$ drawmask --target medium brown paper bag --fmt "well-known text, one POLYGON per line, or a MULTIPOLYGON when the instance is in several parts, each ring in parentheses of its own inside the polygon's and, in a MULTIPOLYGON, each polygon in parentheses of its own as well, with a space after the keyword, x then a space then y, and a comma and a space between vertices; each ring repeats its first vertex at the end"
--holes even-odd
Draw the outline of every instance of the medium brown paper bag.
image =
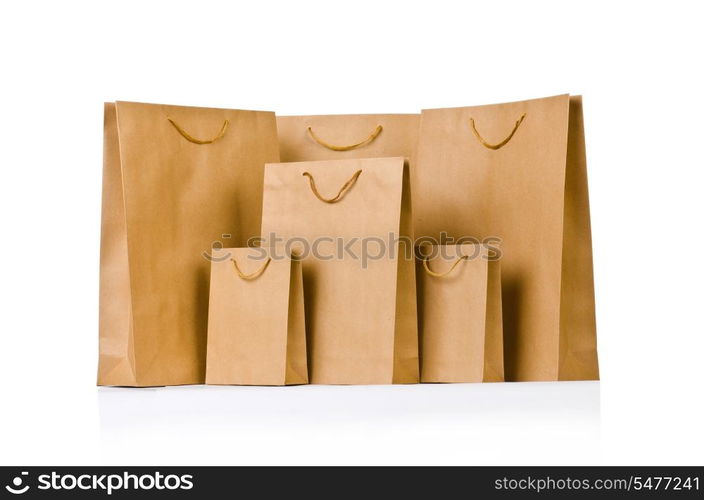
POLYGON ((400 157, 410 158, 415 154, 420 114, 382 114, 380 115, 329 115, 307 116, 277 116, 277 122, 281 162, 291 162, 359 158, 400 157))
POLYGON ((306 354, 303 286, 300 262, 287 256, 272 258, 267 250, 261 248, 215 249, 211 270, 210 293, 208 324, 206 384, 258 385, 277 385, 304 384, 308 382, 306 354))
POLYGON ((263 165, 279 158, 274 113, 117 102, 105 104, 104 163, 100 284, 100 336, 98 385, 147 386, 203 383, 205 379, 206 341, 210 248, 223 240, 233 246, 246 246, 247 240, 259 234, 263 165))
POLYGON ((500 263, 493 256, 490 248, 485 245, 463 244, 420 248, 423 254, 417 263, 419 327, 421 342, 421 382, 496 382, 504 380, 500 263))
POLYGON ((506 379, 512 381, 598 379, 590 221, 581 97, 560 96, 505 104, 459 108, 428 110, 422 112, 417 159, 413 170, 415 229, 418 236, 440 237, 443 231, 451 238, 474 237, 480 239, 496 237, 501 238, 506 379))
POLYGON ((312 384, 370 384, 417 383, 419 378, 415 276, 412 247, 411 206, 408 171, 403 158, 383 158, 272 164, 266 165, 262 233, 265 243, 288 246, 302 258, 308 335, 309 371, 312 384))

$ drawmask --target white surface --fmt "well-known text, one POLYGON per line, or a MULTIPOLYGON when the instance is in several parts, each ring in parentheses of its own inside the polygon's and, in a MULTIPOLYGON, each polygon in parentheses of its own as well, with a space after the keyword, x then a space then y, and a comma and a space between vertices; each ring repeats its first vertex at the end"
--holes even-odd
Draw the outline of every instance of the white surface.
POLYGON ((703 463, 702 359, 704 336, 701 317, 704 274, 702 233, 703 119, 701 48, 704 43, 697 3, 591 2, 428 3, 363 1, 302 3, 120 2, 4 2, 0 8, 0 229, 0 313, 0 464, 121 464, 262 463, 699 464, 703 463), (584 95, 596 273, 601 383, 523 384, 396 387, 196 388, 130 390, 96 389, 98 262, 103 100, 124 100, 274 110, 282 114, 412 112, 421 108, 469 105, 547 96, 566 92, 584 95))

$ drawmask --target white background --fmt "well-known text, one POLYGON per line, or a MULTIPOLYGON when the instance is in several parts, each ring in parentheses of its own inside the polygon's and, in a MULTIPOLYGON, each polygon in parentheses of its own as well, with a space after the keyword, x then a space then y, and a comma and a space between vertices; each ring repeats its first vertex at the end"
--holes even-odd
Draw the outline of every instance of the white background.
POLYGON ((303 2, 120 1, 116 2, 3 2, 0 8, 0 343, 0 464, 703 464, 702 398, 704 245, 702 241, 704 112, 702 66, 702 15, 695 2, 501 2, 303 2), (98 288, 103 101, 122 100, 267 110, 283 114, 415 112, 423 108, 475 105, 568 93, 583 94, 593 222, 601 382, 381 387, 224 388, 198 387, 141 390, 96 388, 98 288))

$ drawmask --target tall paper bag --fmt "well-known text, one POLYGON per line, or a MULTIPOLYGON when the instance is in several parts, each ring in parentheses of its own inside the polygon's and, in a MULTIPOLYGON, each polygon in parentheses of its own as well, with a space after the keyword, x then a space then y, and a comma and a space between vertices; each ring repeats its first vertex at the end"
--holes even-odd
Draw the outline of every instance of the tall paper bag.
POLYGON ((417 159, 413 167, 415 229, 417 235, 440 239, 443 232, 453 238, 501 239, 506 379, 520 381, 598 379, 590 219, 581 97, 560 96, 497 105, 427 110, 422 111, 417 159))
POLYGON ((246 246, 249 239, 259 235, 264 164, 279 159, 274 113, 118 102, 105 104, 103 197, 100 278, 100 328, 98 385, 147 386, 203 383, 205 379, 206 340, 210 255, 212 245, 246 246))
POLYGON ((417 383, 419 378, 415 278, 412 246, 411 205, 408 171, 404 158, 382 158, 272 164, 266 165, 262 229, 263 245, 274 243, 290 247, 299 253, 303 266, 309 357, 309 371, 312 384, 370 384, 417 383))

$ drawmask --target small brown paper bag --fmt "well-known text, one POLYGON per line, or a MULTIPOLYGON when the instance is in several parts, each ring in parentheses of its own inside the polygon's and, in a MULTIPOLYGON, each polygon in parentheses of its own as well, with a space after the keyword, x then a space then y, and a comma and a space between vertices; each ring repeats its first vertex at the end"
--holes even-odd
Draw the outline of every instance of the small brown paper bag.
POLYGON ((380 115, 329 115, 307 116, 277 116, 277 123, 281 162, 288 162, 358 158, 403 157, 410 158, 415 154, 420 114, 382 114, 380 115))
POLYGON ((598 379, 595 309, 588 188, 581 97, 561 96, 502 104, 457 108, 426 110, 422 112, 417 155, 413 168, 415 230, 418 237, 431 237, 442 242, 441 232, 455 241, 468 236, 482 242, 491 237, 501 240, 502 292, 506 379, 512 381, 532 381, 598 379))
POLYGON ((308 335, 309 371, 312 384, 370 384, 417 383, 419 378, 415 272, 412 247, 411 206, 408 171, 403 158, 380 158, 274 164, 266 165, 262 230, 263 244, 289 245, 302 258, 308 335))
POLYGON ((149 386, 204 383, 205 377, 210 251, 214 243, 226 242, 233 246, 247 246, 247 240, 259 235, 261 196, 264 163, 278 160, 275 115, 269 112, 262 112, 119 102, 105 104, 103 194, 100 272, 100 316, 98 385, 149 386))
POLYGON ((421 344, 421 382, 496 382, 504 380, 500 263, 486 245, 462 244, 442 246, 425 246, 420 248, 422 254, 417 263, 419 325, 421 344))
POLYGON ((206 384, 277 385, 304 384, 308 382, 306 349, 303 286, 300 262, 282 254, 273 258, 264 248, 215 249, 211 269, 208 327, 206 384))

